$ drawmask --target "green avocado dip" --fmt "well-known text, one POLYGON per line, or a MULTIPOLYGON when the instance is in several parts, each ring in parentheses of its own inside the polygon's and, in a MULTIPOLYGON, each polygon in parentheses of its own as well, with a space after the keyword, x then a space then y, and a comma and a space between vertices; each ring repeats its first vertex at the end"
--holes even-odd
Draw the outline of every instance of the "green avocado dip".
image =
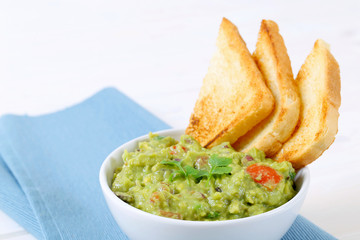
POLYGON ((120 199, 141 210, 161 216, 178 219, 203 221, 237 219, 255 215, 266 212, 280 206, 295 196, 294 183, 295 171, 289 162, 277 162, 265 157, 263 152, 254 148, 245 154, 234 150, 229 143, 223 143, 210 149, 203 148, 195 139, 187 135, 182 135, 179 142, 170 137, 164 137, 150 133, 148 141, 140 142, 137 149, 133 152, 125 151, 122 157, 125 164, 115 171, 111 189, 120 199))

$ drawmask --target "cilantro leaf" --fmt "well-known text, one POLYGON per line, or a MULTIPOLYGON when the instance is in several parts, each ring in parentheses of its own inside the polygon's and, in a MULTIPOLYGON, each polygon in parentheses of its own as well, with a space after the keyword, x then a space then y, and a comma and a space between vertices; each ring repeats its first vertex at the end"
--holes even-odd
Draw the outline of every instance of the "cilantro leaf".
POLYGON ((205 177, 209 177, 209 172, 205 170, 198 170, 198 172, 196 178, 205 177))
POLYGON ((208 171, 202 170, 198 170, 188 165, 184 167, 184 168, 188 175, 194 177, 196 179, 197 179, 201 177, 205 177, 204 176, 208 177, 209 173, 208 171))
POLYGON ((176 177, 181 176, 185 177, 189 185, 190 185, 190 183, 189 176, 193 176, 196 180, 198 177, 199 171, 188 165, 187 165, 183 167, 181 165, 181 160, 180 162, 176 161, 161 161, 160 163, 165 165, 169 165, 176 166, 179 170, 176 171, 170 176, 169 181, 171 181, 172 182, 176 177))
POLYGON ((162 161, 159 163, 166 165, 172 165, 177 166, 179 162, 175 161, 162 161))
POLYGON ((197 170, 194 168, 188 165, 187 165, 183 167, 185 168, 184 169, 187 174, 191 176, 196 176, 198 174, 198 170, 197 170))
POLYGON ((182 168, 181 162, 175 161, 162 161, 159 163, 166 165, 170 165, 175 167, 179 170, 173 172, 170 177, 169 181, 173 181, 176 177, 182 176, 185 177, 189 185, 190 185, 189 176, 193 177, 196 180, 203 177, 207 177, 207 184, 209 184, 210 180, 213 175, 218 175, 231 173, 232 169, 232 168, 228 166, 228 165, 232 163, 232 159, 231 158, 221 157, 216 154, 210 156, 209 162, 211 166, 210 171, 204 170, 199 170, 194 168, 194 167, 187 165, 183 167, 182 168))
POLYGON ((181 162, 175 161, 161 161, 160 163, 165 165, 169 165, 176 166, 180 170, 182 174, 186 175, 186 173, 182 166, 181 167, 181 162))
POLYGON ((165 165, 169 165, 176 166, 179 170, 176 171, 170 176, 169 181, 173 181, 173 179, 180 175, 185 177, 186 178, 188 183, 190 184, 188 177, 188 175, 184 169, 181 165, 181 162, 175 161, 161 161, 160 163, 165 165))
POLYGON ((232 169, 231 167, 216 167, 212 172, 212 174, 226 174, 231 173, 232 169))
POLYGON ((216 154, 210 156, 209 162, 212 167, 223 167, 227 166, 232 163, 232 159, 231 158, 221 157, 216 154))
POLYGON ((169 181, 171 182, 177 177, 179 177, 184 176, 182 171, 178 170, 174 172, 170 175, 169 181))
POLYGON ((231 172, 233 168, 227 166, 232 163, 232 159, 231 158, 221 157, 216 154, 210 156, 209 162, 211 166, 211 168, 209 173, 208 180, 207 184, 209 184, 211 177, 215 174, 226 174, 231 172))

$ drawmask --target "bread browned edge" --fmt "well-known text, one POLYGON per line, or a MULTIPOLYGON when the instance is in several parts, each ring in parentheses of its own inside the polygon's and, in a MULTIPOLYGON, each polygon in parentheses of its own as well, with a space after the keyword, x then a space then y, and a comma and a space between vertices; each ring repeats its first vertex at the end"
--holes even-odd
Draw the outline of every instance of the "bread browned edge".
POLYGON ((268 20, 262 20, 255 52, 253 53, 253 57, 262 74, 267 85, 275 98, 275 110, 265 119, 243 136, 238 139, 233 145, 236 150, 246 152, 254 147, 263 150, 268 157, 274 156, 281 148, 283 144, 291 135, 294 130, 299 117, 300 107, 300 100, 297 87, 294 81, 291 64, 284 41, 279 32, 278 26, 274 21, 268 20))
POLYGON ((317 40, 312 51, 301 68, 295 81, 299 87, 300 96, 302 101, 302 105, 300 113, 300 117, 295 131, 291 137, 284 145, 280 152, 275 156, 275 160, 282 161, 286 160, 291 162, 295 169, 301 168, 317 159, 333 142, 338 129, 338 120, 339 114, 338 110, 340 106, 341 102, 340 90, 341 86, 340 81, 340 71, 338 63, 330 52, 328 45, 322 40, 317 40))
POLYGON ((262 76, 250 54, 235 25, 225 18, 223 18, 217 40, 217 49, 210 63, 209 70, 205 77, 188 126, 185 133, 192 136, 199 141, 202 146, 207 147, 211 147, 226 141, 233 143, 241 136, 262 120, 269 115, 273 108, 274 102, 273 96, 263 81, 262 76))

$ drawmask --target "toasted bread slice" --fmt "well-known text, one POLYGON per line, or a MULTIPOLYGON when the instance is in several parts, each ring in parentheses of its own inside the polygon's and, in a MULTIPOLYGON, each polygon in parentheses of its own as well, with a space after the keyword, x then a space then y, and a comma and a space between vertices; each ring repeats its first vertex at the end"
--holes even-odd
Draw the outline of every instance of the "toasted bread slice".
POLYGON ((185 133, 192 136, 199 141, 202 146, 207 147, 211 147, 225 141, 233 143, 258 123, 270 114, 274 105, 274 99, 270 91, 266 86, 261 74, 238 31, 236 26, 232 24, 229 20, 223 18, 216 43, 217 49, 211 60, 208 72, 204 78, 202 87, 188 126, 185 133))
POLYGON ((340 73, 339 66, 337 62, 330 52, 328 44, 321 40, 317 40, 312 51, 301 68, 296 79, 296 82, 299 88, 300 96, 302 103, 299 120, 295 131, 291 137, 284 145, 274 159, 281 161, 285 160, 290 161, 295 169, 299 169, 317 159, 332 143, 338 130, 338 118, 339 114, 338 110, 341 102, 340 89, 340 73))
POLYGON ((299 117, 300 107, 300 100, 297 87, 294 81, 291 65, 283 39, 279 32, 278 26, 275 22, 268 20, 263 20, 261 26, 255 52, 253 53, 253 57, 262 74, 267 85, 275 98, 275 107, 273 112, 265 119, 243 136, 238 139, 233 145, 235 149, 245 152, 254 147, 263 150, 269 158, 274 156, 291 135, 295 128, 299 117))

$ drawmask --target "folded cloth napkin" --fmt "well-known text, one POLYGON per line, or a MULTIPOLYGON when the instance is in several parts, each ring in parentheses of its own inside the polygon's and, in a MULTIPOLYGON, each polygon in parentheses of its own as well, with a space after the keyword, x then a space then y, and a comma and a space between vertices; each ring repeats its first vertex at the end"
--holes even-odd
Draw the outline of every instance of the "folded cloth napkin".
MULTIPOLYGON (((38 239, 128 239, 115 222, 110 213, 103 198, 98 180, 98 172, 103 161, 110 152, 120 145, 133 138, 146 134, 150 131, 156 131, 169 128, 167 124, 157 118, 114 88, 108 88, 101 91, 89 99, 77 105, 59 112, 37 117, 7 115, 0 118, 0 208, 38 239)), ((289 232, 282 239, 334 239, 333 237, 299 215, 289 232)))

